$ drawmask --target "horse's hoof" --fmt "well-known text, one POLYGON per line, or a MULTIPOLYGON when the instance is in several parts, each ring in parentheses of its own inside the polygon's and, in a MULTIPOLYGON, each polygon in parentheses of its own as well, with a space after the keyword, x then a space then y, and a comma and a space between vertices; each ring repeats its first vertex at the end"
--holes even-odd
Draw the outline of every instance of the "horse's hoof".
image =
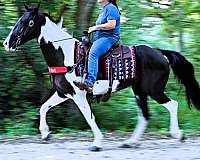
POLYGON ((184 136, 183 130, 180 130, 176 132, 172 132, 171 135, 172 137, 181 141, 185 139, 184 136))
POLYGON ((102 150, 102 148, 101 147, 93 146, 89 148, 89 151, 96 152, 98 152, 102 150))
POLYGON ((180 138, 180 142, 184 143, 187 138, 186 138, 184 134, 183 133, 181 140, 180 138))
POLYGON ((132 148, 132 146, 128 144, 122 144, 118 147, 123 148, 132 148))
POLYGON ((142 144, 137 141, 127 142, 128 141, 121 143, 119 147, 122 148, 138 148, 140 144, 141 145, 142 144))
POLYGON ((43 137, 42 138, 43 141, 49 141, 52 137, 51 132, 47 132, 49 133, 43 137))

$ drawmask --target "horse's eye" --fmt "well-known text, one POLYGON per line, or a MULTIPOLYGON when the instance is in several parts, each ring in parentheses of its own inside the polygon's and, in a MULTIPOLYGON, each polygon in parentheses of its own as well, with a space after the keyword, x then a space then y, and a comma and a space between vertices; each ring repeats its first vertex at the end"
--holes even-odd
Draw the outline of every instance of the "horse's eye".
POLYGON ((29 22, 29 27, 33 27, 34 26, 34 22, 35 21, 31 20, 29 22))

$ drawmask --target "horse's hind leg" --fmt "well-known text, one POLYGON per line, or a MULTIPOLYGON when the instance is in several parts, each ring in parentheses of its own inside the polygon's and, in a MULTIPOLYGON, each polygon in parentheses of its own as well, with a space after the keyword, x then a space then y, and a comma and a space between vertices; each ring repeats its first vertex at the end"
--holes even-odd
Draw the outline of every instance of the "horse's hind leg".
POLYGON ((43 140, 47 140, 49 136, 50 132, 49 133, 49 128, 46 121, 46 115, 49 110, 50 109, 55 106, 67 100, 69 98, 62 98, 58 96, 57 92, 56 92, 41 106, 40 111, 40 125, 39 127, 41 134, 43 140))
POLYGON ((140 139, 142 136, 145 130, 148 123, 149 117, 149 113, 147 105, 147 95, 142 93, 141 91, 136 89, 136 88, 133 87, 133 89, 135 93, 136 100, 139 107, 138 118, 138 122, 136 127, 133 133, 130 138, 122 143, 122 147, 128 147, 133 144, 137 144, 140 139))
POLYGON ((171 136, 177 139, 180 139, 180 141, 183 137, 183 132, 179 127, 177 114, 178 108, 178 102, 174 100, 170 99, 163 93, 156 94, 152 96, 150 96, 160 104, 162 105, 169 111, 170 115, 170 132, 171 136))

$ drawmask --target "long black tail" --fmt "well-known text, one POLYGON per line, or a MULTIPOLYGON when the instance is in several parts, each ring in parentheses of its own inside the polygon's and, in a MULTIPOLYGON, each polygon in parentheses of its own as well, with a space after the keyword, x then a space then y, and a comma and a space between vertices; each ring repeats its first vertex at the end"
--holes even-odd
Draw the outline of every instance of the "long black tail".
POLYGON ((186 90, 186 95, 189 106, 193 105, 196 109, 200 111, 200 88, 198 83, 195 77, 194 72, 194 68, 192 64, 183 56, 180 53, 173 51, 159 49, 162 53, 164 55, 168 58, 169 62, 174 73, 178 80, 185 86, 186 90))

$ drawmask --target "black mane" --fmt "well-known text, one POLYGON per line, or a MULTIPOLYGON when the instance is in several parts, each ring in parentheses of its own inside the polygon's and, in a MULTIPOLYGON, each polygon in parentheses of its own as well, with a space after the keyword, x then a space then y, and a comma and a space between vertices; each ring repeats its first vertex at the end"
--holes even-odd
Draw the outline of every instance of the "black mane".
POLYGON ((46 17, 47 17, 53 22, 57 24, 59 21, 60 20, 54 20, 50 15, 46 13, 41 13, 46 17))

